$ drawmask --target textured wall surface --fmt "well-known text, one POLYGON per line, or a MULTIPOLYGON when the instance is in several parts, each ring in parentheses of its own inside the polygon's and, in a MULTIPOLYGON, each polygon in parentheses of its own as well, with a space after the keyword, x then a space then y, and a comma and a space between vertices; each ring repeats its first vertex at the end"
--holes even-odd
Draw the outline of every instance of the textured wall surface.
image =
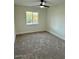
POLYGON ((48 31, 53 34, 63 39, 65 38, 65 4, 62 4, 58 5, 48 8, 47 13, 47 31, 48 31))

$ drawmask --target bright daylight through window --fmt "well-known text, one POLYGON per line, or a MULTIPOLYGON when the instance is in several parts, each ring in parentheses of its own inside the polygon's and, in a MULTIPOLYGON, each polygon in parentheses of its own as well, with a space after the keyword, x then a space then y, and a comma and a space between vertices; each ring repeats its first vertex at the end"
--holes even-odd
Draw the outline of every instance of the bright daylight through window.
POLYGON ((26 14, 26 23, 27 25, 38 24, 38 12, 31 12, 27 11, 26 14))

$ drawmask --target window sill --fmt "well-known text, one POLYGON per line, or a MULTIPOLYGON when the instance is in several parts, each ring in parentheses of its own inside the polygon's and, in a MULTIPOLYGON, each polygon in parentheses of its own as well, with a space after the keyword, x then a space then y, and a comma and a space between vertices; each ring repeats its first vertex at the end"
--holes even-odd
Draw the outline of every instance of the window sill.
POLYGON ((28 23, 25 25, 38 25, 40 23, 28 23))

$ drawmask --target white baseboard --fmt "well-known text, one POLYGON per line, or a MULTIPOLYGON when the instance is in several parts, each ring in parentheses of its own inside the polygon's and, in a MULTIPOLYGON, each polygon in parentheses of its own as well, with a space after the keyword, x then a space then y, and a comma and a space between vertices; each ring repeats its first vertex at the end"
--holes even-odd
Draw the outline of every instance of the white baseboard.
MULTIPOLYGON (((48 32, 60 38, 61 39, 65 40, 65 37, 62 36, 52 31, 47 30, 47 32, 48 32)), ((33 31, 29 32, 24 32, 16 33, 16 35, 27 33, 39 32, 43 32, 41 31, 33 31)), ((45 31, 44 29, 43 31, 45 31)))
POLYGON ((47 32, 48 32, 56 36, 61 39, 65 40, 65 37, 62 36, 54 32, 48 30, 47 32))
POLYGON ((27 33, 39 32, 42 32, 46 30, 37 30, 39 31, 35 31, 25 32, 16 33, 16 35, 27 33))

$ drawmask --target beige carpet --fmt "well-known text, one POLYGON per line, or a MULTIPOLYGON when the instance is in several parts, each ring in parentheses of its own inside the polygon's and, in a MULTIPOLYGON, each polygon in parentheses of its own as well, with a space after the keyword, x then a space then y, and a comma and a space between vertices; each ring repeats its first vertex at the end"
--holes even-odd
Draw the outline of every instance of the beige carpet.
POLYGON ((35 33, 27 34, 17 35, 16 38, 14 48, 14 59, 65 59, 65 41, 54 36, 47 32, 41 32, 39 33, 35 33))

